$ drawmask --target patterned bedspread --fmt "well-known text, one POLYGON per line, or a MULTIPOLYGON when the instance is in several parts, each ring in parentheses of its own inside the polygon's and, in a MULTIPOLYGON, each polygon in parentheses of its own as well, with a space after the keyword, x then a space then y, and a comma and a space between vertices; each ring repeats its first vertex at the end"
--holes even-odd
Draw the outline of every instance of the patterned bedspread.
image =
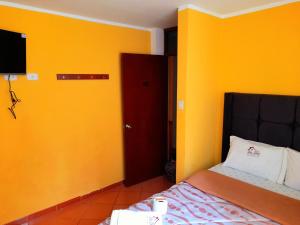
MULTIPOLYGON (((243 224, 252 225, 272 225, 277 223, 261 216, 216 197, 205 193, 184 182, 183 182, 173 186, 169 189, 153 196, 163 196, 167 198, 168 202, 168 212, 164 217, 164 225, 175 225, 183 224, 187 225, 191 224, 222 225, 239 225, 243 224)), ((139 211, 151 211, 152 203, 151 197, 145 200, 129 207, 130 210, 139 211)), ((109 218, 99 225, 110 225, 110 220, 109 218)))

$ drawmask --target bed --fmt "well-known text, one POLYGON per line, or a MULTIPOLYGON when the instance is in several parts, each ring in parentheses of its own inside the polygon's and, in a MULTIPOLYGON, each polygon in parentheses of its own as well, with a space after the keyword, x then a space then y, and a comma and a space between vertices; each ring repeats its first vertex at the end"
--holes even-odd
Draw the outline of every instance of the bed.
MULTIPOLYGON (((202 171, 197 174, 190 179, 175 185, 163 192, 157 194, 143 201, 129 207, 130 210, 137 211, 151 211, 152 203, 152 198, 156 196, 164 196, 169 201, 168 212, 164 217, 164 224, 207 224, 211 225, 216 224, 220 225, 249 224, 255 225, 264 224, 287 224, 292 225, 300 224, 300 191, 295 190, 284 185, 275 183, 266 179, 219 164, 202 173, 202 171), (235 198, 233 192, 239 192, 241 195, 246 194, 241 199, 235 198), (258 194, 252 200, 250 195, 258 194), (234 190, 236 182, 239 188, 234 190), (216 176, 216 183, 212 181, 216 176)), ((222 159, 223 162, 228 154, 230 142, 230 136, 234 135, 249 140, 261 142, 275 146, 290 147, 298 151, 300 150, 300 97, 271 95, 230 93, 225 93, 224 109, 222 159)), ((110 219, 109 218, 100 225, 110 225, 110 219)))

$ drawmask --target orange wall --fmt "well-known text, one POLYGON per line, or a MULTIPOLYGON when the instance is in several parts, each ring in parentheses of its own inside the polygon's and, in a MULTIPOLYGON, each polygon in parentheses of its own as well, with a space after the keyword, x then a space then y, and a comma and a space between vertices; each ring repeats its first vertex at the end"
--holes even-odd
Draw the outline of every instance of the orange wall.
POLYGON ((184 98, 186 105, 184 112, 178 111, 178 124, 186 129, 178 137, 177 153, 182 160, 178 160, 177 164, 178 172, 177 177, 178 181, 200 169, 206 168, 220 161, 223 105, 223 97, 225 92, 263 93, 300 95, 300 68, 299 64, 300 54, 300 3, 295 3, 250 14, 225 19, 218 19, 190 9, 179 11, 179 79, 185 77, 194 82, 189 83, 185 80, 178 80, 178 99, 184 98), (186 93, 192 91, 190 95, 181 96, 182 90, 186 93), (203 34, 210 35, 211 39, 203 39, 203 34), (180 69, 188 64, 188 70, 180 70, 180 69), (183 40, 190 40, 187 45, 183 40), (185 113, 185 117, 180 116, 185 113))
POLYGON ((7 109, 9 104, 8 87, 4 79, 0 77, 0 187, 0 224, 10 221, 67 200, 84 194, 122 180, 123 176, 122 134, 121 111, 120 78, 120 52, 145 53, 150 53, 150 32, 93 23, 51 15, 5 7, 0 7, 0 28, 20 32, 27 33, 27 48, 28 72, 35 72, 39 74, 39 81, 29 81, 22 77, 12 83, 17 94, 23 101, 16 107, 17 120, 13 120, 7 109), (110 81, 56 81, 55 73, 110 73, 110 81))
POLYGON ((223 70, 218 74, 219 120, 219 132, 217 138, 218 143, 217 156, 217 160, 220 160, 221 137, 223 106, 223 96, 224 92, 230 92, 262 93, 271 94, 300 95, 300 2, 291 4, 262 11, 246 15, 226 19, 221 21, 220 56, 218 66, 223 70))
POLYGON ((193 10, 185 10, 179 13, 179 17, 178 32, 179 36, 178 57, 178 89, 177 100, 184 100, 184 110, 177 110, 177 180, 179 181, 188 176, 196 170, 202 168, 211 166, 214 161, 215 139, 215 131, 210 127, 215 127, 217 114, 216 107, 217 92, 216 87, 216 69, 213 65, 217 58, 217 53, 218 47, 216 43, 218 39, 219 29, 218 19, 208 15, 199 13, 193 10), (203 149, 203 151, 194 151, 197 149, 203 149))

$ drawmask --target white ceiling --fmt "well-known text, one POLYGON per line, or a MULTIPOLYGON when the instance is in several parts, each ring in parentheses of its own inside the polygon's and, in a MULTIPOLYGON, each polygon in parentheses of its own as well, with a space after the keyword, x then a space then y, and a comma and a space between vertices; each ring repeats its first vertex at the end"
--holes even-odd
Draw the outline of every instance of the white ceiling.
POLYGON ((290 0, 10 0, 5 2, 22 4, 30 6, 72 14, 102 20, 106 20, 149 28, 157 27, 162 28, 170 27, 177 24, 177 8, 183 5, 191 4, 214 15, 219 15, 222 17, 230 14, 234 14, 239 11, 250 10, 254 8, 261 7, 275 6, 284 3, 293 2, 290 0))

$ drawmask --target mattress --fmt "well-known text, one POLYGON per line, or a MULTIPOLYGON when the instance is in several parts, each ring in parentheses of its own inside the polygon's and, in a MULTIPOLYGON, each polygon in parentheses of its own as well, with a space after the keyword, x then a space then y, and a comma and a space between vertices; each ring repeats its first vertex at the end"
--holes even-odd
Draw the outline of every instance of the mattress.
MULTIPOLYGON (((164 217, 163 225, 167 225, 184 224, 189 225, 193 224, 220 225, 241 225, 239 224, 258 225, 277 224, 269 219, 235 205, 229 202, 204 192, 196 188, 185 182, 182 182, 173 186, 169 189, 153 196, 162 196, 168 199, 168 212, 164 217)), ((151 211, 152 207, 152 200, 151 197, 129 207, 130 210, 137 211, 151 211)), ((226 175, 230 174, 235 178, 240 179, 237 177, 243 175, 238 173, 233 176, 234 172, 224 169, 221 165, 210 169, 214 171, 226 175)), ((110 225, 110 220, 109 218, 99 225, 110 225)), ((254 178, 251 178, 253 183, 254 178)), ((259 183, 258 181, 254 181, 259 183)))
POLYGON ((278 184, 263 178, 252 175, 235 169, 223 166, 221 165, 223 164, 219 164, 209 169, 210 170, 217 173, 234 178, 247 183, 266 189, 270 191, 290 197, 295 199, 300 200, 300 191, 297 191, 288 187, 284 185, 278 184))
MULTIPOLYGON (((167 198, 168 202, 168 212, 164 217, 163 225, 178 225, 182 224, 189 225, 193 224, 220 225, 238 225, 242 224, 255 225, 274 225, 278 223, 273 222, 268 219, 221 199, 205 193, 193 187, 187 183, 183 182, 173 186, 169 189, 153 196, 163 196, 167 198)), ((129 207, 129 210, 138 211, 151 211, 152 203, 151 197, 129 207)), ((110 225, 110 220, 109 218, 99 225, 110 225)))

